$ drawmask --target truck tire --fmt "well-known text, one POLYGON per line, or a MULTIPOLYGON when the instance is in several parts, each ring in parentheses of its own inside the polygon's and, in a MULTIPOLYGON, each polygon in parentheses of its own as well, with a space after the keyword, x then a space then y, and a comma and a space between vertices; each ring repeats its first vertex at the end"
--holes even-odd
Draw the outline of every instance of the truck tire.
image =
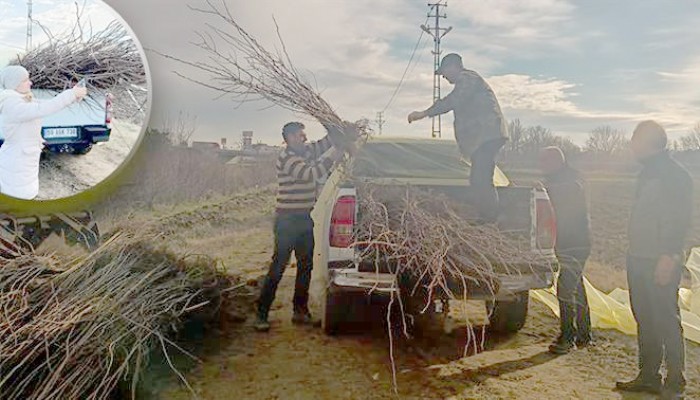
POLYGON ((323 331, 328 335, 336 335, 339 331, 340 326, 344 321, 344 317, 347 311, 347 300, 341 291, 336 290, 332 287, 328 287, 326 291, 324 313, 323 312, 322 325, 323 331))
POLYGON ((73 154, 78 155, 84 155, 90 152, 93 146, 92 144, 88 144, 88 145, 77 147, 76 146, 73 150, 73 154))
POLYGON ((523 328, 527 316, 529 300, 529 292, 516 293, 516 299, 509 301, 495 301, 487 303, 489 315, 489 322, 488 331, 494 333, 514 333, 523 328))

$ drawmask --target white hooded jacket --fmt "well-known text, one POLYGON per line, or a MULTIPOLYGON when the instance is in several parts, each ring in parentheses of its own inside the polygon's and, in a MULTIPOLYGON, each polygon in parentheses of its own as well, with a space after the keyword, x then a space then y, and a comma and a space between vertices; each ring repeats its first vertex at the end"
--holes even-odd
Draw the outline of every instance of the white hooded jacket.
POLYGON ((0 114, 2 118, 1 128, 4 138, 4 143, 0 148, 0 193, 20 199, 34 199, 39 193, 39 166, 40 156, 43 146, 43 139, 41 135, 42 122, 41 118, 57 112, 73 103, 76 99, 72 89, 66 90, 50 100, 42 101, 35 100, 14 90, 7 89, 0 92, 0 114))

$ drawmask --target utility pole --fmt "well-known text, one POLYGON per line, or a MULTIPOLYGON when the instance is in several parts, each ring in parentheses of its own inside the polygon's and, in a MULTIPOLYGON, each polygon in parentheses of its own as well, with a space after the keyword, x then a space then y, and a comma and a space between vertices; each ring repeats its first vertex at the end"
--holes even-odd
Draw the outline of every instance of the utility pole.
MULTIPOLYGON (((421 29, 434 38, 434 48, 433 52, 434 58, 433 103, 441 98, 441 82, 440 77, 437 73, 441 57, 441 40, 447 33, 451 31, 452 27, 444 28, 440 27, 440 20, 447 17, 446 13, 441 13, 441 7, 447 7, 447 3, 436 2, 438 3, 428 3, 430 10, 428 14, 428 18, 434 18, 434 26, 421 25, 421 29)), ((437 137, 441 137, 441 116, 439 115, 432 118, 432 130, 431 134, 433 138, 437 137)))
POLYGON ((26 51, 28 52, 31 50, 32 46, 32 33, 33 29, 32 10, 32 0, 28 0, 27 2, 28 8, 28 19, 27 23, 26 42, 26 51))
POLYGON ((377 118, 376 122, 378 126, 379 130, 379 135, 381 135, 383 126, 385 124, 386 120, 383 119, 383 112, 379 111, 381 112, 377 112, 377 118))

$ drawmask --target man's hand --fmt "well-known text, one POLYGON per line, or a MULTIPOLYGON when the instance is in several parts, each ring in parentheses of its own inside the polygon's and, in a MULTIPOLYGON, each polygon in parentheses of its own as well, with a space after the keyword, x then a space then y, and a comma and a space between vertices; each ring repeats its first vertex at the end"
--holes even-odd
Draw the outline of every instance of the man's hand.
POLYGON ((81 101, 87 94, 87 90, 85 87, 77 86, 77 85, 73 87, 73 93, 77 101, 81 101))
POLYGON ((417 120, 419 120, 424 118, 427 116, 425 112, 421 111, 414 111, 408 115, 408 122, 411 123, 417 120))
POLYGON ((354 143, 348 143, 345 149, 345 150, 350 157, 354 157, 356 155, 357 151, 357 145, 354 143))
POLYGON ((665 286, 669 284, 673 278, 674 274, 677 273, 677 268, 679 268, 679 265, 673 257, 666 255, 662 255, 659 259, 655 271, 655 283, 660 286, 665 286))

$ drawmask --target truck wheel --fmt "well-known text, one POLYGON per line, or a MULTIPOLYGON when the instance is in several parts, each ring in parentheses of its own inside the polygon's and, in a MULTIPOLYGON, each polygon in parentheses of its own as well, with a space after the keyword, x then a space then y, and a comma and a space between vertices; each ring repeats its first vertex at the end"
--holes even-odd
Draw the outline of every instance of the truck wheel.
POLYGON ((73 149, 73 154, 79 155, 83 155, 89 153, 91 150, 93 146, 92 144, 89 144, 83 147, 77 147, 73 149))
POLYGON ((489 322, 488 331, 495 333, 514 333, 522 329, 525 323, 527 315, 529 299, 529 291, 516 294, 516 300, 508 301, 495 301, 487 303, 489 315, 489 322))
POLYGON ((326 292, 324 312, 322 322, 322 328, 327 335, 334 335, 338 333, 340 325, 344 320, 344 316, 347 310, 347 300, 342 292, 333 289, 333 287, 329 287, 326 292))

